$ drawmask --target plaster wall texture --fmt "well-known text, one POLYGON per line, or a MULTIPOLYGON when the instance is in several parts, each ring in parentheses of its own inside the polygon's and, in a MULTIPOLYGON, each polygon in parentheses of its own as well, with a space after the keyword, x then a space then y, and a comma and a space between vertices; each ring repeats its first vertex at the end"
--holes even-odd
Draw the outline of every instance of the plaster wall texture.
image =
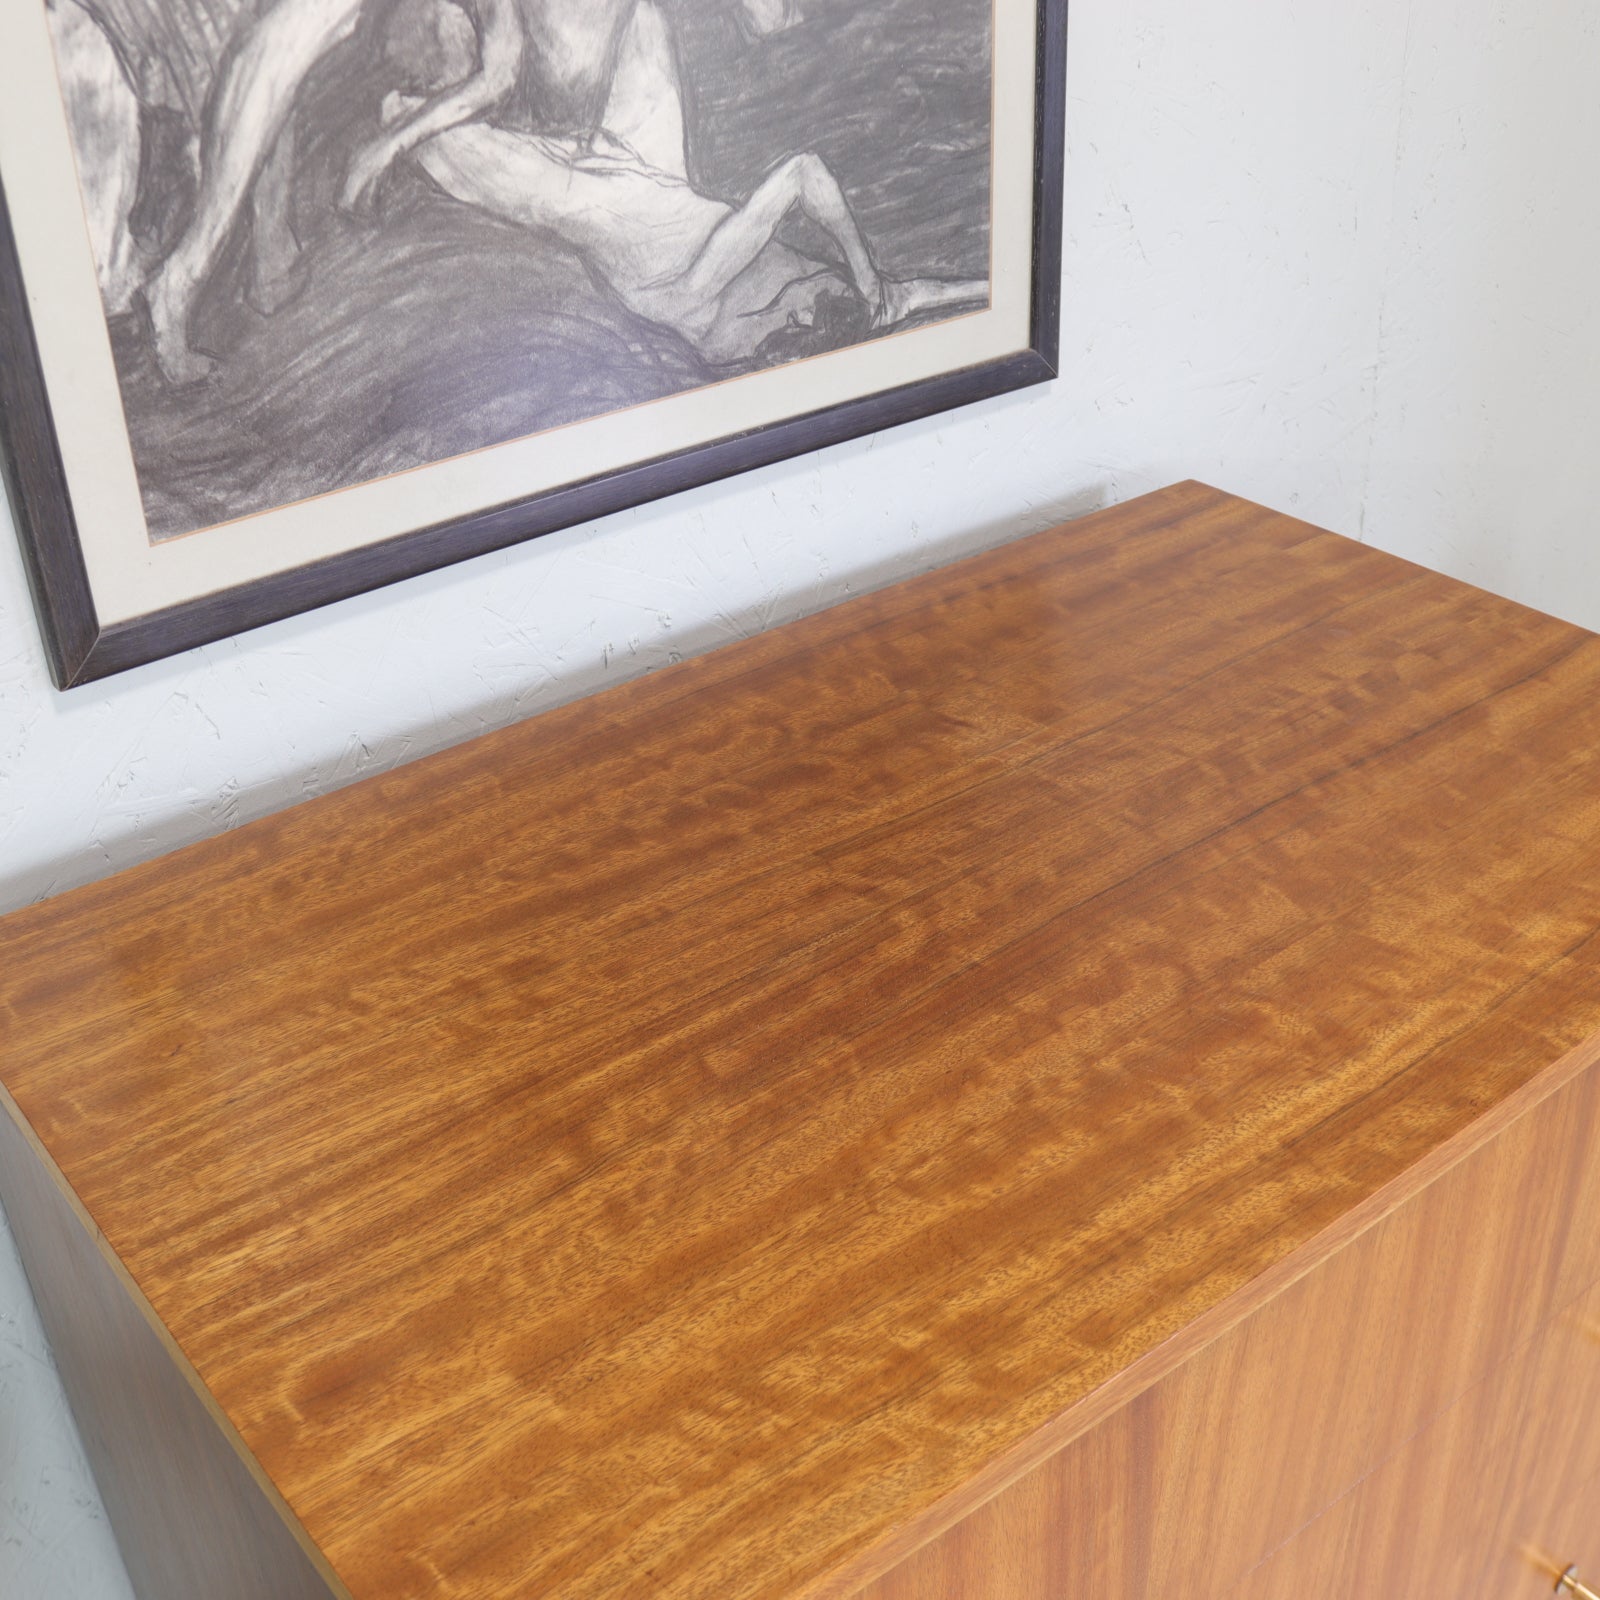
MULTIPOLYGON (((1600 317, 1584 282, 1600 229, 1581 155, 1600 139, 1595 0, 1522 9, 1492 0, 1217 0, 1072 0, 1061 380, 626 513, 58 696, 49 684, 10 527, 0 527, 0 910, 9 909, 628 677, 973 551, 1183 477, 1200 478, 1588 625, 1600 628, 1600 573, 1583 465, 1595 434, 1600 317)), ((0 1592, 13 1600, 119 1600, 126 1593, 47 1368, 13 1255, 0 1250, 0 1592)))

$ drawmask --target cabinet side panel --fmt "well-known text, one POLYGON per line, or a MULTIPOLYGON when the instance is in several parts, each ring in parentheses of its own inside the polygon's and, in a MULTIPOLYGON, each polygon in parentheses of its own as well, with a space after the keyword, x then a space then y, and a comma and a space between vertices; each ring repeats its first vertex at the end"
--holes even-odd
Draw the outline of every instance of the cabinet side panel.
POLYGON ((1107 1600, 1166 1593, 1216 1600, 1521 1347, 1600 1277, 1600 1165, 1590 1154, 1600 1141, 1600 1067, 1590 1066, 1178 1367, 866 1587, 858 1600, 1107 1600))
POLYGON ((0 1193, 88 1456, 135 1591, 145 1600, 337 1600, 338 1595, 275 1508, 105 1257, 100 1247, 10 1115, 0 1106, 0 1193))
POLYGON ((1455 1600, 1543 1600, 1553 1594, 1556 1576, 1573 1564, 1591 1585, 1600 1571, 1600 1292, 1596 1287, 1565 1311, 1527 1347, 1474 1386, 1429 1427, 1247 1576, 1230 1600, 1341 1600, 1360 1595, 1440 1596, 1455 1600))

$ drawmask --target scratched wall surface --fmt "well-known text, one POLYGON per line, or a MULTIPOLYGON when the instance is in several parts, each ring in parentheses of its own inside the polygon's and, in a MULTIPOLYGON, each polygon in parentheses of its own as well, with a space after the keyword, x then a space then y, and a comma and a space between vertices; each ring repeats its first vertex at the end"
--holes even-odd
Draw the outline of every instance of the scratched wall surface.
MULTIPOLYGON (((0 910, 28 902, 360 776, 955 556, 1185 476, 1197 476, 1576 620, 1600 627, 1600 573, 1587 473, 1600 398, 1593 381, 1600 316, 1588 284, 1600 220, 1581 161, 1600 137, 1596 5, 1519 8, 1492 0, 1218 0, 1073 0, 1062 378, 1059 382, 611 518, 61 696, 50 689, 10 528, 0 528, 0 910)), ((123 1581, 98 1533, 94 1503, 37 1360, 18 1278, 0 1265, 0 1593, 8 1600, 107 1600, 123 1581), (71 1529, 72 1570, 43 1567, 34 1528, 71 1529)))

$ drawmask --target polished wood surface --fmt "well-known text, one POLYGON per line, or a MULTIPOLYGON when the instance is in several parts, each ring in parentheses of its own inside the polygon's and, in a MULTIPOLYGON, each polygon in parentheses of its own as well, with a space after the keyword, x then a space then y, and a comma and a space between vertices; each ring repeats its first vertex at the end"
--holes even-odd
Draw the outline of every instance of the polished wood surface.
POLYGON ((1540 1600, 1553 1594, 1556 1577, 1573 1564, 1592 1586, 1600 1570, 1600 1290, 1594 1288, 1566 1311, 1529 1346, 1517 1352, 1328 1511, 1249 1574, 1236 1592, 1236 1600, 1347 1600, 1351 1595, 1441 1595, 1453 1600, 1540 1600))
MULTIPOLYGON (((1550 1091, 1508 1122, 1491 1117, 1440 1171, 1405 1174, 1376 1218, 1352 1215, 1292 1258, 1308 1270, 1289 1284, 1256 1279, 1250 1312, 1213 1338, 1200 1326, 1168 1343, 1198 1347, 1155 1384, 1096 1414, 1065 1446, 963 1515, 860 1593, 860 1600, 1046 1600, 1175 1594, 1187 1600, 1225 1600, 1262 1563, 1245 1590, 1267 1596, 1465 1593, 1398 1552, 1421 1509, 1410 1498, 1371 1497, 1394 1521, 1383 1541, 1352 1525, 1306 1545, 1304 1557, 1268 1559, 1470 1391, 1492 1386, 1497 1408, 1539 1442, 1525 1482, 1538 1483, 1554 1431, 1566 1439, 1557 1483, 1544 1482, 1546 1512, 1575 1503, 1571 1489, 1600 1467, 1600 1348, 1570 1366, 1566 1388, 1504 1380, 1528 1365, 1510 1358, 1552 1338, 1550 1323, 1582 1325, 1600 1264, 1600 1046, 1592 1043, 1536 1082, 1550 1091), (1303 1583, 1302 1562, 1323 1563, 1319 1585, 1303 1583), (1348 1543, 1361 1546, 1364 1560, 1352 1568, 1348 1543)), ((1430 1462, 1429 1490, 1446 1506, 1510 1489, 1482 1460, 1430 1462)), ((1476 1574, 1470 1555, 1487 1551, 1464 1540, 1451 1571, 1476 1574)))
POLYGON ((1600 642, 1583 632, 1197 485, 1185 485, 906 583, 373 780, 0 922, 0 1078, 179 1347, 355 1597, 787 1597, 869 1582, 969 1487, 1287 1258, 1600 1029, 1600 642))
POLYGON ((280 1504, 277 1495, 174 1354, 50 1169, 49 1159, 32 1147, 13 1116, 0 1115, 0 1195, 51 1341, 51 1348, 135 1592, 156 1600, 344 1600, 344 1591, 280 1504))

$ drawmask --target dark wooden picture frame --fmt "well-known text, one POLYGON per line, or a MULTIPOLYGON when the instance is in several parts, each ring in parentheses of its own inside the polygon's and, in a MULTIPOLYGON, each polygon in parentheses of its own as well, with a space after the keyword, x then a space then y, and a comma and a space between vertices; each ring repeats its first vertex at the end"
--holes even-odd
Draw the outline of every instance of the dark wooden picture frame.
POLYGON ((494 550, 853 438, 1048 380, 1058 373, 1067 0, 1040 0, 1037 20, 1030 327, 1027 349, 800 415, 445 522, 439 522, 124 621, 103 623, 96 611, 4 190, 0 187, 0 457, 47 654, 58 687, 72 687, 494 550))

